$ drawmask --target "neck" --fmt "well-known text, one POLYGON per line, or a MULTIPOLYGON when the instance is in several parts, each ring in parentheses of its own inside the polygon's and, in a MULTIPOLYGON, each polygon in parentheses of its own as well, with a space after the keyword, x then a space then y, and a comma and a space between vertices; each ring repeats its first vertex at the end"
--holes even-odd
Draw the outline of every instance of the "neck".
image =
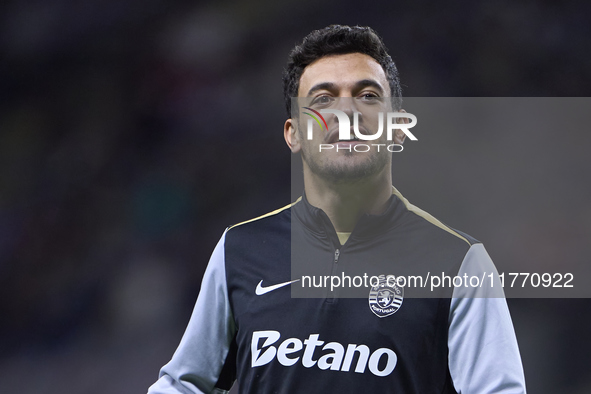
POLYGON ((304 168, 304 185, 306 192, 306 196, 311 205, 321 209, 327 214, 337 232, 351 232, 360 218, 364 214, 378 215, 385 211, 387 202, 392 194, 392 182, 390 166, 380 173, 362 180, 349 183, 340 183, 328 182, 314 174, 308 168, 304 168))

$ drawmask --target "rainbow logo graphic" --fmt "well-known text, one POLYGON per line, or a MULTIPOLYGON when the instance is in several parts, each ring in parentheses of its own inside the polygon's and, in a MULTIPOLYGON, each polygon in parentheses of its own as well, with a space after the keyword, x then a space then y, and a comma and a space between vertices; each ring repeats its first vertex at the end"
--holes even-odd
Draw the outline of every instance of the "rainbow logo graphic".
MULTIPOLYGON (((326 129, 327 131, 328 129, 328 127, 326 122, 322 115, 317 111, 308 107, 303 107, 303 108, 311 111, 319 117, 322 121, 326 129)), ((319 125, 321 129, 321 131, 323 127, 318 118, 312 114, 307 112, 304 112, 304 114, 306 114, 312 117, 319 125)))

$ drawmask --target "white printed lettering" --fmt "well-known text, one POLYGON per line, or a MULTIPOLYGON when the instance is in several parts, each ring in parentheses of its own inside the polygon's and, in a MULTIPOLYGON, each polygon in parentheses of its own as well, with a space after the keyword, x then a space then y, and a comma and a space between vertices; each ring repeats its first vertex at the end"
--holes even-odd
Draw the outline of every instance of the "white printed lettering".
POLYGON ((365 373, 367 367, 373 375, 382 377, 390 375, 397 365, 397 355, 393 350, 386 348, 379 348, 372 353, 367 345, 349 344, 345 347, 339 342, 328 342, 321 349, 324 353, 315 361, 314 356, 317 349, 322 346, 325 342, 319 339, 319 334, 311 334, 303 342, 297 338, 287 338, 276 347, 272 346, 280 339, 281 335, 277 330, 253 331, 251 346, 252 367, 260 367, 271 363, 275 357, 280 364, 286 367, 294 366, 299 360, 305 368, 310 368, 315 365, 322 370, 349 372, 354 361, 356 358, 355 373, 365 373), (303 349, 303 354, 295 355, 303 349))
POLYGON ((276 331, 268 330, 270 331, 263 331, 253 332, 252 342, 251 343, 252 365, 254 367, 264 365, 270 362, 275 356, 276 352, 276 348, 270 345, 276 342, 280 337, 280 333, 276 331), (258 346, 259 341, 262 337, 267 339, 265 340, 261 349, 258 346), (268 345, 269 349, 267 350, 259 357, 260 350, 268 345))
POLYGON ((288 358, 287 355, 300 351, 303 347, 301 340, 294 338, 289 338, 282 342, 278 349, 277 354, 277 358, 280 363, 285 366, 291 366, 295 364, 299 359, 299 357, 293 358, 288 358))

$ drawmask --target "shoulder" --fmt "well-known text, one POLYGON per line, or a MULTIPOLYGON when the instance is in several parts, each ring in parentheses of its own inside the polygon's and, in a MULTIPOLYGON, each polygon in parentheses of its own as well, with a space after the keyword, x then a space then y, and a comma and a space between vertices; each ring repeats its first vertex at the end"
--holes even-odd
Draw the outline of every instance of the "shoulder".
POLYGON ((420 222, 427 228, 436 232, 445 232, 455 240, 458 244, 463 245, 467 250, 473 245, 482 243, 480 241, 465 233, 449 226, 427 212, 409 202, 397 189, 393 187, 393 193, 404 205, 406 209, 414 218, 416 220, 420 222))
POLYGON ((258 243, 263 242, 270 237, 274 237, 279 235, 284 237, 289 234, 291 227, 291 207, 299 201, 298 201, 249 220, 245 221, 229 226, 226 231, 226 246, 230 245, 234 246, 238 244, 246 246, 250 243, 254 242, 258 243))
POLYGON ((263 222, 267 223, 268 220, 280 220, 283 218, 287 218, 290 213, 290 210, 293 205, 300 201, 300 198, 298 200, 281 208, 274 210, 270 212, 254 218, 229 226, 227 230, 231 230, 237 228, 242 228, 249 227, 253 225, 259 224, 263 222))
MULTIPOLYGON (((289 276, 291 244, 291 208, 293 203, 260 216, 229 227, 225 232, 224 252, 226 276, 228 286, 235 302, 241 302, 242 297, 249 298, 258 281, 263 277, 267 278, 272 277, 274 272, 280 271, 277 277, 289 276), (288 270, 284 274, 283 270, 288 270)), ((239 306, 233 310, 242 310, 239 306)))
POLYGON ((237 233, 238 232, 247 232, 258 227, 268 227, 277 224, 290 221, 291 215, 291 207, 295 204, 299 202, 299 198, 298 200, 281 208, 272 211, 251 219, 229 226, 227 232, 237 233))

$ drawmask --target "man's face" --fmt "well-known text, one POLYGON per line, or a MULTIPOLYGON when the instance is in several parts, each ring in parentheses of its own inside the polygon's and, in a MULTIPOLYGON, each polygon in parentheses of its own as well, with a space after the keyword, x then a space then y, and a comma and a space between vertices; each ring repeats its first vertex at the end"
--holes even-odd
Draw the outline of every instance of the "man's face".
POLYGON ((326 56, 317 60, 305 68, 300 80, 298 95, 302 104, 293 109, 300 112, 292 121, 294 144, 288 143, 294 152, 301 150, 304 161, 312 173, 332 182, 347 182, 361 179, 377 174, 381 171, 390 171, 391 161, 391 153, 387 151, 386 146, 394 141, 387 141, 385 131, 378 140, 367 141, 355 139, 353 131, 353 113, 359 112, 358 119, 359 131, 365 134, 375 134, 378 128, 378 112, 386 112, 390 110, 389 99, 381 100, 385 97, 390 97, 390 88, 385 74, 381 66, 370 56, 358 53, 326 56), (308 112, 303 106, 317 110, 326 109, 337 109, 343 111, 351 120, 351 140, 339 140, 339 124, 335 114, 323 114, 327 127, 321 128, 313 121, 313 135, 311 140, 307 139, 307 121, 312 118, 303 113, 308 112), (357 153, 354 147, 360 144, 368 145, 372 148, 365 153, 360 145, 357 153), (384 144, 379 150, 370 144, 384 144), (320 143, 325 147, 320 151, 320 143))

